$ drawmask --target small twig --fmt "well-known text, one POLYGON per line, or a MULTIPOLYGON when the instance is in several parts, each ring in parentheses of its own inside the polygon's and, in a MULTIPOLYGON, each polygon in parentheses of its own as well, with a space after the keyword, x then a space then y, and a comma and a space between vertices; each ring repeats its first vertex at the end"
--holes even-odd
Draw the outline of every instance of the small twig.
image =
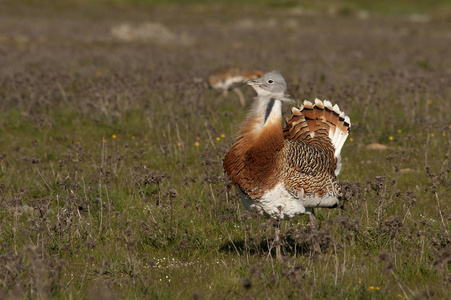
POLYGON ((211 135, 207 125, 207 123, 204 119, 204 125, 210 141, 213 147, 213 149, 217 150, 216 149, 216 148, 214 144, 214 142, 211 135))
POLYGON ((241 262, 241 256, 236 246, 231 237, 231 236, 228 231, 224 223, 223 225, 224 227, 228 236, 230 241, 234 247, 241 262))
MULTIPOLYGON (((391 273, 395 279, 403 294, 406 299, 410 299, 403 287, 401 283, 399 278, 393 270, 390 270, 391 273)), ((411 290, 409 288, 409 292, 413 294, 411 290)))
POLYGON ((105 191, 108 203, 108 223, 110 231, 111 229, 111 205, 112 207, 111 201, 110 199, 108 190, 106 184, 105 186, 105 191))
MULTIPOLYGON (((103 174, 101 174, 101 176, 99 180, 99 191, 100 211, 100 215, 99 234, 99 238, 102 232, 103 220, 103 210, 102 191, 102 181, 103 174)), ((103 137, 102 140, 101 159, 101 171, 102 173, 105 172, 105 137, 103 137)))
POLYGON ((209 184, 210 190, 212 195, 213 201, 214 199, 214 203, 216 206, 216 197, 215 196, 212 188, 212 184, 210 182, 209 184))
POLYGON ((334 243, 335 265, 335 270, 334 283, 336 287, 337 285, 338 280, 339 264, 338 255, 337 253, 336 244, 334 243))
MULTIPOLYGON (((89 224, 88 224, 90 229, 92 229, 89 231, 92 231, 93 225, 92 215, 90 211, 90 206, 88 203, 87 207, 89 220, 89 224)), ((87 195, 86 187, 86 183, 85 182, 84 177, 82 177, 81 180, 83 184, 83 190, 85 199, 89 199, 87 195)), ((87 231, 90 237, 92 238, 92 236, 93 232, 91 232, 87 231)), ((79 211, 79 216, 81 220, 81 217, 80 213, 79 211)), ((80 235, 79 231, 77 231, 79 234, 80 235)))
POLYGON ((85 278, 86 278, 87 271, 89 262, 87 262, 85 268, 81 282, 80 286, 83 286, 85 278))
POLYGON ((440 205, 440 203, 439 198, 437 192, 434 192, 435 198, 436 196, 438 210, 441 220, 443 226, 446 233, 449 234, 449 232, 448 232, 446 224, 445 224, 442 212, 440 205))

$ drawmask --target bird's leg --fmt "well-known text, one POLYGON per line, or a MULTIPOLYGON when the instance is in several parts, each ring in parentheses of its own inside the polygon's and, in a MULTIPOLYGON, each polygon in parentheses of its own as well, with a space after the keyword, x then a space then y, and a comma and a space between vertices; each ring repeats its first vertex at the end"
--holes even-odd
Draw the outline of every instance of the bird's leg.
MULTIPOLYGON (((309 215, 309 225, 311 233, 311 234, 315 234, 318 230, 318 225, 316 217, 315 217, 313 208, 312 207, 311 212, 309 215)), ((312 246, 314 251, 318 253, 319 253, 323 252, 321 250, 320 244, 314 237, 312 240, 312 246)))
POLYGON ((243 108, 244 106, 245 108, 245 100, 243 95, 239 88, 233 88, 233 91, 239 96, 240 102, 243 108))
POLYGON ((315 217, 313 208, 312 207, 311 212, 309 215, 309 226, 312 232, 313 231, 317 231, 318 229, 318 225, 316 217, 315 217))
POLYGON ((276 221, 275 232, 275 238, 274 242, 276 247, 276 259, 279 261, 281 261, 282 257, 281 256, 281 251, 280 234, 280 220, 278 220, 276 221))

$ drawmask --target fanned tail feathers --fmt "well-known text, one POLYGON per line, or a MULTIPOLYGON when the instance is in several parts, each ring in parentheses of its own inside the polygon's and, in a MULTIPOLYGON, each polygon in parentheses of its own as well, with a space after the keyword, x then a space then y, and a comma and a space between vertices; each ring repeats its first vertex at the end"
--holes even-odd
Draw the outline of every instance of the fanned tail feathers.
POLYGON ((290 119, 287 119, 287 125, 284 129, 284 134, 285 138, 290 139, 296 141, 302 140, 309 143, 312 139, 310 128, 305 116, 305 115, 300 112, 305 108, 302 105, 300 109, 293 107, 292 110, 292 115, 290 119))
POLYGON ((304 116, 309 128, 310 134, 313 138, 314 136, 314 135, 316 124, 316 118, 313 104, 312 103, 308 101, 304 101, 304 104, 302 109, 301 107, 301 112, 304 116))
POLYGON ((350 118, 343 113, 336 103, 333 107, 331 102, 327 100, 322 101, 316 98, 314 104, 306 99, 299 109, 293 107, 291 119, 287 119, 287 125, 284 131, 285 138, 293 140, 302 140, 307 143, 312 144, 316 144, 314 137, 329 137, 334 147, 334 155, 338 160, 338 165, 335 172, 337 176, 340 171, 341 166, 340 159, 340 152, 349 134, 351 125, 350 118))

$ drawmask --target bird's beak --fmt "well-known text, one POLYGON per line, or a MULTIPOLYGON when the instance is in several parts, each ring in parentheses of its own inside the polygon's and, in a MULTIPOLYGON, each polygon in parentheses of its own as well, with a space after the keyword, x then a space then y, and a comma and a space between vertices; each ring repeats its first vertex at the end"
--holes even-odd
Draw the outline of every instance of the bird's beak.
POLYGON ((291 99, 289 95, 283 95, 282 97, 278 97, 277 100, 279 100, 284 103, 291 104, 292 104, 296 103, 294 99, 291 99))
POLYGON ((262 83, 256 80, 250 80, 246 82, 247 85, 254 86, 261 86, 262 84, 262 83))

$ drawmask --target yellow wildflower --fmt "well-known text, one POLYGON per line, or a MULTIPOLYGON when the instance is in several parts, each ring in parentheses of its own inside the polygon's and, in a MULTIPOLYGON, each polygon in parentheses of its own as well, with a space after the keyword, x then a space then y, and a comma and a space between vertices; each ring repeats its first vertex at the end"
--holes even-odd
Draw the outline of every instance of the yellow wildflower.
POLYGON ((177 146, 181 146, 181 143, 179 142, 178 141, 177 146))
POLYGON ((400 133, 403 131, 400 129, 398 129, 397 132, 400 133))
POLYGON ((196 148, 197 147, 201 145, 200 144, 197 140, 195 143, 196 148))
POLYGON ((221 136, 221 138, 225 138, 225 134, 222 133, 221 136))
POLYGON ((116 139, 117 136, 114 134, 112 136, 113 139, 116 139))
POLYGON ((220 137, 216 137, 216 141, 220 141, 220 137))
POLYGON ((394 139, 393 136, 390 136, 389 139, 391 141, 394 139))
POLYGON ((135 138, 135 136, 130 137, 134 140, 135 138))
POLYGON ((353 142, 355 140, 352 138, 350 138, 350 142, 353 142))
POLYGON ((370 290, 374 290, 374 286, 370 286, 369 289, 370 290))
POLYGON ((436 135, 433 133, 431 133, 431 137, 434 137, 436 135))
POLYGON ((428 105, 430 105, 434 102, 430 99, 428 99, 427 102, 428 105))

